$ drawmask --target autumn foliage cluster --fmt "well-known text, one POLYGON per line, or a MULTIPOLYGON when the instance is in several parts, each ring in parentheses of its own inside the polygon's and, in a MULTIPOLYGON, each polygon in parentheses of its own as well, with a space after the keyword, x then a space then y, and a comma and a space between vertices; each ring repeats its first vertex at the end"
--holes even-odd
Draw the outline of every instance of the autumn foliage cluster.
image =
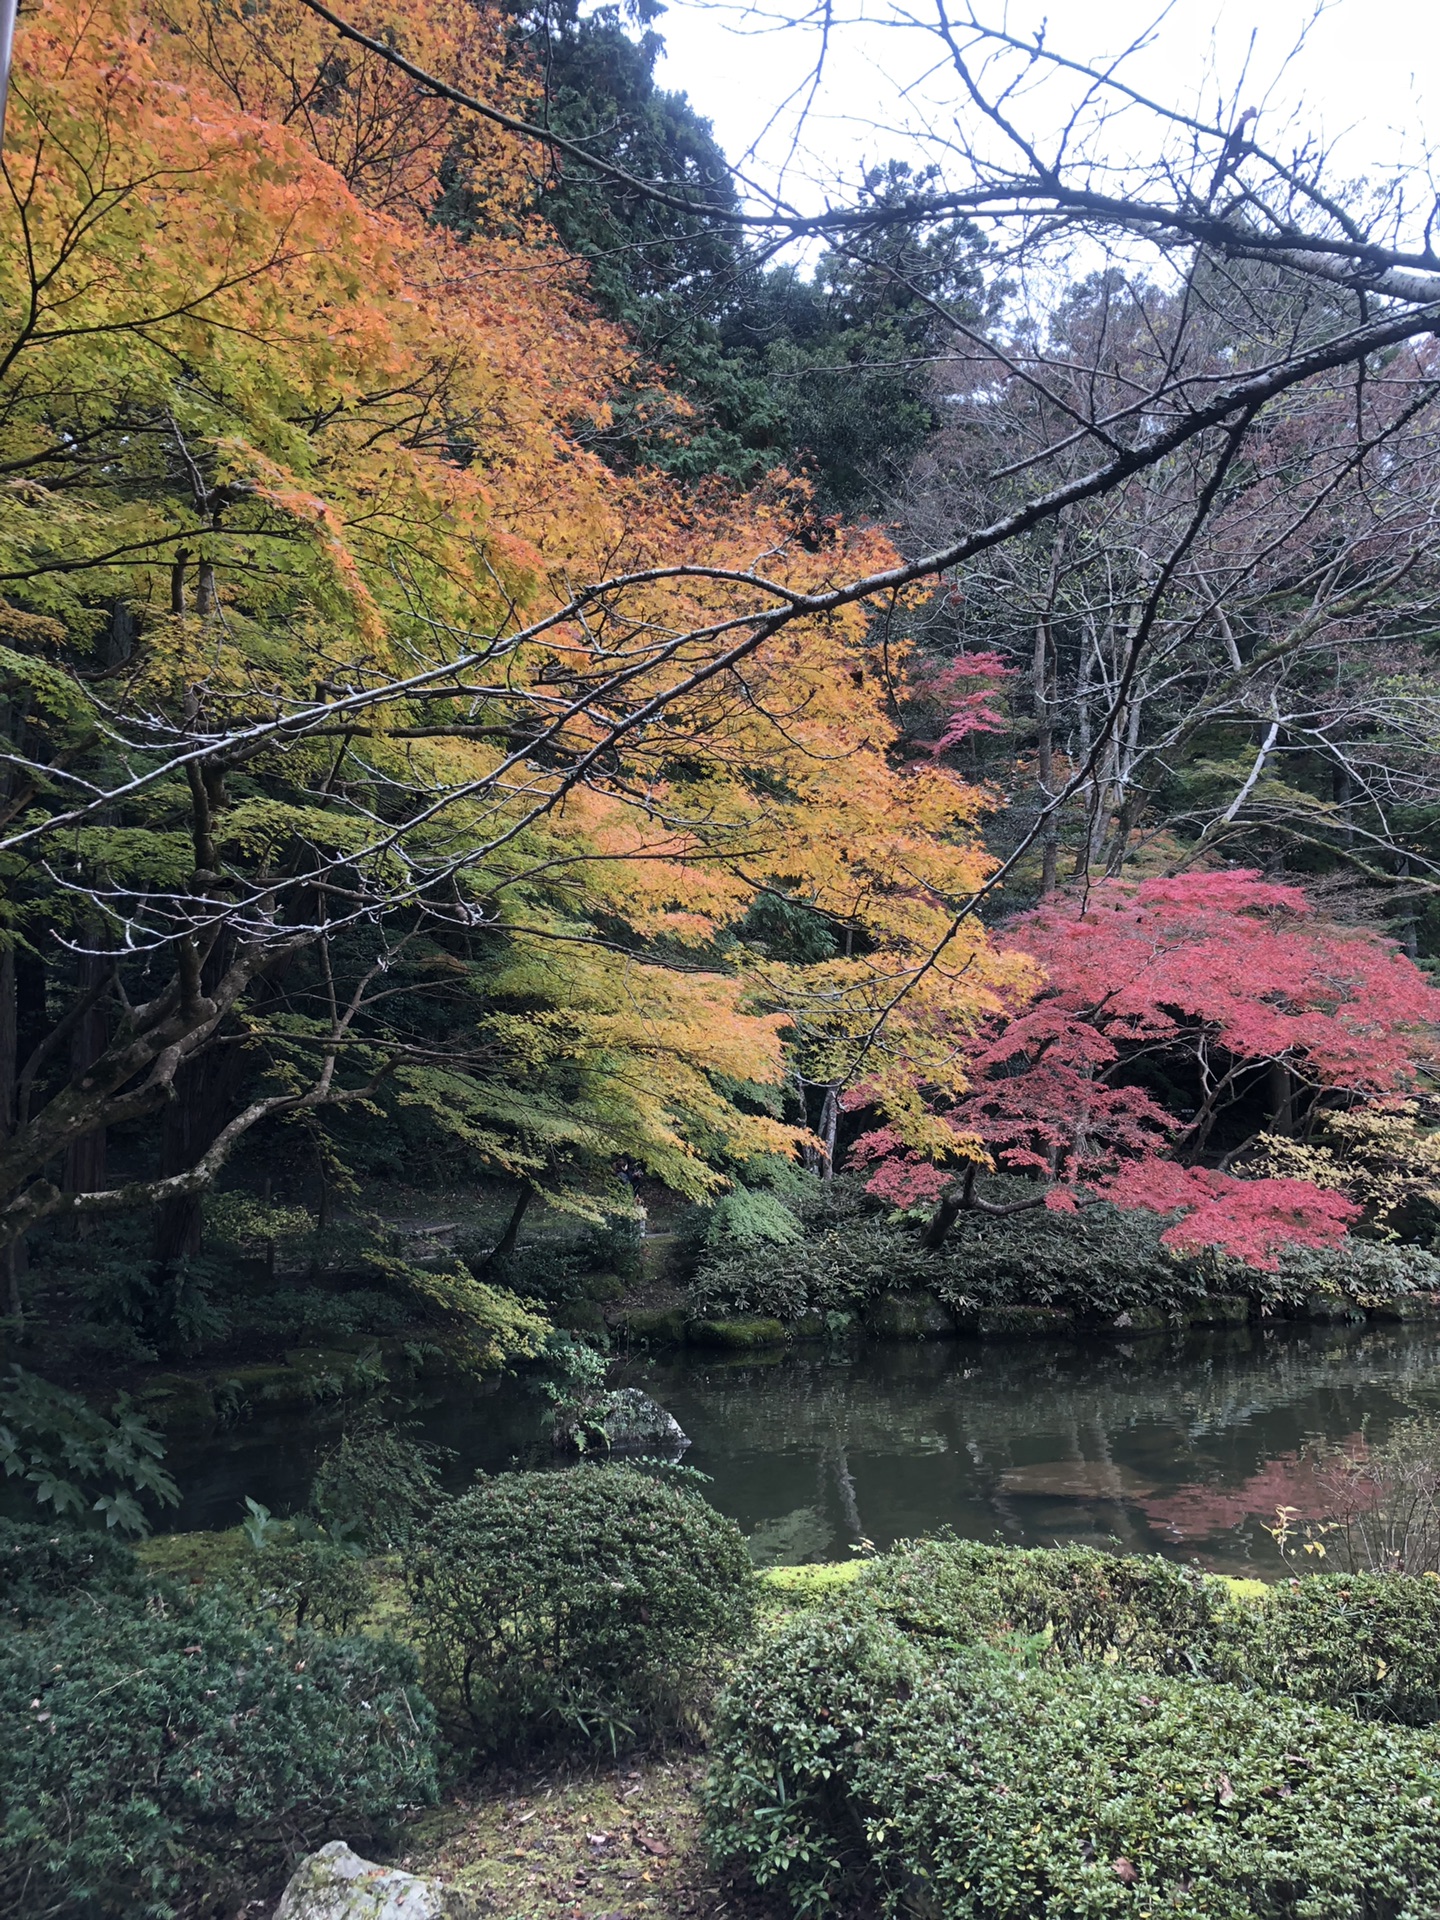
MULTIPOLYGON (((478 1163, 583 1213, 621 1158, 700 1199, 751 1155, 791 1151, 806 1133, 781 1111, 785 1033, 801 1027, 824 1073, 890 1007, 991 864, 978 836, 983 797, 945 764, 896 756, 893 684, 869 649, 863 612, 836 612, 726 661, 744 597, 724 567, 811 589, 889 553, 879 532, 813 527, 806 488, 781 471, 752 493, 608 467, 590 445, 633 361, 633 347, 589 305, 584 277, 532 212, 533 158, 347 47, 291 0, 62 3, 24 21, 11 100, 0 260, 5 487, 0 493, 0 626, 13 745, 4 931, 34 1005, 106 986, 88 1033, 83 1093, 50 1047, 0 1171, 13 1225, 29 1229, 79 1190, 104 1191, 106 1133, 181 1108, 186 1147, 139 1173, 176 1177, 250 1086, 287 1113, 384 1098, 423 1113, 478 1163), (848 934, 814 967, 733 935, 759 889, 848 934), (188 967, 220 1013, 169 1051, 116 1052, 136 1008, 196 1005, 188 967), (227 1018, 246 1035, 240 1071, 211 1046, 227 1018), (623 585, 586 602, 587 582, 623 585)), ((945 1059, 1017 972, 972 922, 895 1010, 875 1060, 945 1059)), ((361 7, 356 17, 464 87, 522 103, 536 82, 484 10, 405 2, 361 7)), ((13 1062, 3 1091, 9 1124, 20 1113, 13 1062)))
MULTIPOLYGON (((1028 1174, 1055 1208, 1095 1195, 1179 1215, 1168 1236, 1267 1263, 1284 1240, 1328 1245, 1358 1216, 1355 1201, 1289 1172, 1244 1178, 1251 1138, 1411 1090, 1440 1002, 1411 961, 1370 933, 1324 921, 1297 890, 1244 871, 1098 883, 1054 896, 992 938, 970 905, 995 866, 981 836, 995 797, 956 768, 968 744, 1003 729, 1004 658, 979 649, 939 661, 854 604, 766 631, 746 591, 817 592, 891 556, 884 531, 818 519, 807 484, 779 468, 753 490, 603 460, 597 446, 637 355, 536 212, 535 153, 342 42, 295 0, 64 0, 26 15, 17 45, 0 212, 0 664, 8 727, 0 1016, 0 1198, 9 1242, 76 1203, 187 1205, 163 1257, 194 1250, 196 1169, 265 1117, 407 1110, 480 1167, 594 1219, 623 1161, 700 1200, 761 1155, 802 1153, 833 1170, 843 1109, 864 1119, 855 1152, 885 1201, 942 1201, 980 1165, 1028 1174), (165 1115, 157 1160, 142 1129, 165 1115)), ((524 106, 541 83, 498 14, 448 0, 365 0, 355 20, 464 90, 524 106)))
POLYGON ((1265 1269, 1285 1245, 1332 1246, 1361 1216, 1363 1208, 1336 1188, 1287 1172, 1243 1176, 1246 1154, 1269 1129, 1285 1137, 1359 1105, 1402 1101, 1434 1059, 1440 994, 1411 959, 1372 931, 1327 921, 1295 886, 1271 884, 1251 870, 1096 883, 1079 895, 1058 895, 1011 923, 1005 941, 1040 964, 1045 982, 1037 994, 990 1022, 969 1055, 972 1088, 927 1121, 950 1132, 950 1154, 935 1154, 933 1132, 907 1133, 904 1112, 861 1137, 856 1153, 873 1164, 870 1191, 902 1206, 938 1198, 956 1182, 944 1160, 993 1165, 1040 1179, 1050 1208, 1073 1211, 1084 1194, 1177 1217, 1163 1238, 1178 1250, 1212 1246, 1265 1269))

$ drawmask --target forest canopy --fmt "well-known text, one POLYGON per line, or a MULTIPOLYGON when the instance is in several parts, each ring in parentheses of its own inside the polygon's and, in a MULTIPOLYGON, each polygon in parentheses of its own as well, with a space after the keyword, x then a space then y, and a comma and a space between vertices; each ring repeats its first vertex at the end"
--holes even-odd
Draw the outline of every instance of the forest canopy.
MULTIPOLYGON (((1185 122, 1150 105, 1153 144, 1103 193, 1105 115, 1080 112, 1061 162, 1000 115, 977 53, 1043 68, 1050 55, 975 25, 947 57, 1002 146, 873 166, 848 203, 805 214, 738 184, 703 120, 656 84, 653 22, 391 0, 337 14, 308 0, 107 2, 26 12, 16 41, 0 220, 0 627, 5 775, 0 842, 0 1213, 12 1324, 60 1311, 41 1269, 101 1216, 143 1222, 147 1246, 86 1286, 91 1307, 160 1353, 200 1338, 191 1285, 216 1187, 256 1208, 248 1240, 272 1247, 287 1206, 319 1218, 407 1141, 513 1197, 515 1233, 533 1200, 596 1226, 634 1213, 637 1178, 698 1204, 774 1184, 792 1161, 829 1180, 852 1150, 877 1202, 931 1206, 934 1241, 1008 1169, 1054 1211, 1106 1197, 1173 1217, 1173 1236, 1267 1266, 1282 1241, 1329 1245, 1376 1216, 1303 1153, 1356 1110, 1424 1116, 1437 1015, 1433 512, 1440 266, 1403 226, 1270 155, 1247 121, 1185 122), (1016 263, 1068 236, 1091 247, 1049 312, 1018 307, 1016 263)), ((471 1271, 441 1279, 391 1259, 387 1285, 418 1289, 492 1359, 539 1324, 471 1271)))

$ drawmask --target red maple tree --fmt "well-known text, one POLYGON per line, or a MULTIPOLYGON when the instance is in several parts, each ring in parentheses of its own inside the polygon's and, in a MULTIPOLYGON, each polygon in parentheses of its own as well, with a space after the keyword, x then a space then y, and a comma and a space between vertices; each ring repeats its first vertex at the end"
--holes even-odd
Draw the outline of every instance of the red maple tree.
POLYGON ((1436 1052, 1440 993, 1397 947, 1371 930, 1343 925, 1316 912, 1302 890, 1244 870, 1092 884, 1078 894, 1055 896, 1011 925, 1006 942, 1041 962, 1047 979, 1032 1001, 992 1021, 972 1050, 970 1092, 940 1115, 954 1142, 953 1153, 938 1155, 907 1140, 902 1116, 861 1136, 854 1157, 872 1167, 868 1191, 899 1205, 940 1202, 926 1237, 936 1245, 963 1209, 1006 1212, 1037 1204, 1070 1211, 1086 1196, 1178 1216, 1162 1239, 1179 1250, 1213 1247, 1269 1270, 1284 1247, 1335 1245, 1361 1212, 1351 1201, 1299 1179, 1244 1179, 1228 1171, 1261 1128, 1294 1133, 1325 1109, 1403 1096, 1436 1052), (986 1163, 1036 1178, 1041 1192, 997 1207, 976 1194, 975 1171, 986 1163))

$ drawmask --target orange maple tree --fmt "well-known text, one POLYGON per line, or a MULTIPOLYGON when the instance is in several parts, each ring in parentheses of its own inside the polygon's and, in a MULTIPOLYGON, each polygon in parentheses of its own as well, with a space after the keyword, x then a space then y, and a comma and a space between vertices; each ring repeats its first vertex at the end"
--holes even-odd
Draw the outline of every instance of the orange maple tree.
MULTIPOLYGON (((889 557, 883 534, 839 529, 801 540, 806 490, 783 472, 752 493, 607 468, 587 443, 634 351, 588 304, 583 275, 532 217, 525 157, 363 55, 339 54, 297 5, 63 0, 23 25, 7 134, 0 287, 9 323, 0 356, 9 487, 0 497, 0 588, 11 601, 4 668, 28 705, 8 805, 12 935, 33 942, 43 924, 86 930, 69 978, 76 993, 97 965, 121 994, 129 955, 145 955, 146 997, 111 1016, 95 1056, 0 1149, 10 1232, 51 1214, 174 1197, 205 1183, 244 1130, 271 1114, 370 1098, 381 1079, 421 1070, 374 1008, 385 996, 373 970, 420 938, 540 941, 551 955, 544 994, 529 976, 530 1040, 507 1014, 505 1059, 564 1057, 563 1022, 618 1088, 646 1081, 624 1149, 683 1187, 714 1187, 711 1159, 793 1145, 797 1131, 713 1097, 715 1075, 773 1083, 784 1075, 779 1032, 799 1023, 823 1050, 865 1050, 871 1071, 954 1072, 956 1046, 1026 963, 994 953, 971 921, 876 1043, 872 1029, 986 872, 978 795, 942 765, 896 766, 891 698, 854 604, 768 632, 747 588, 802 595, 889 557), (264 985, 300 953, 357 940, 379 929, 382 952, 284 1039, 286 1071, 183 1166, 119 1188, 56 1189, 44 1168, 107 1126, 158 1111, 236 1018, 280 1046, 264 985), (779 889, 847 931, 848 955, 806 970, 714 946, 759 889, 779 889), (466 238, 429 217, 458 176, 469 192, 466 238), (646 1020, 618 1017, 637 969, 646 1020)), ((374 32, 402 29, 440 71, 493 80, 508 57, 496 17, 467 7, 374 5, 363 16, 374 32)), ((555 1157, 493 1114, 465 1134, 482 1158, 538 1180, 555 1157)))

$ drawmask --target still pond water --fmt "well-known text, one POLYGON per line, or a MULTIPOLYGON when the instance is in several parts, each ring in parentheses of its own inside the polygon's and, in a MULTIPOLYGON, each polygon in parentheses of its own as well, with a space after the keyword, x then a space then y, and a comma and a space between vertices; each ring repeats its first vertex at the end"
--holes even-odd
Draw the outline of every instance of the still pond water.
MULTIPOLYGON (((842 1558, 862 1538, 878 1546, 946 1524, 966 1536, 1025 1544, 1118 1541, 1126 1551, 1156 1551, 1222 1572, 1273 1575, 1281 1564, 1266 1526, 1282 1503, 1315 1515, 1321 1508, 1305 1454, 1315 1440, 1381 1439, 1398 1417, 1440 1410, 1440 1326, 1331 1328, 1279 1326, 1118 1343, 947 1342, 869 1346, 857 1351, 804 1347, 761 1358, 685 1355, 621 1363, 612 1382, 642 1386, 673 1412, 693 1442, 684 1460, 713 1479, 707 1495, 740 1523, 762 1565, 842 1558)), ((174 1453, 186 1501, 170 1522, 180 1529, 233 1526, 248 1493, 281 1514, 303 1505, 317 1452, 333 1440, 340 1416, 249 1421, 174 1453)), ((461 1486, 474 1471, 553 1462, 541 1428, 545 1404, 531 1385, 508 1379, 484 1389, 454 1388, 414 1404, 420 1435, 455 1450, 448 1481, 461 1486)))

